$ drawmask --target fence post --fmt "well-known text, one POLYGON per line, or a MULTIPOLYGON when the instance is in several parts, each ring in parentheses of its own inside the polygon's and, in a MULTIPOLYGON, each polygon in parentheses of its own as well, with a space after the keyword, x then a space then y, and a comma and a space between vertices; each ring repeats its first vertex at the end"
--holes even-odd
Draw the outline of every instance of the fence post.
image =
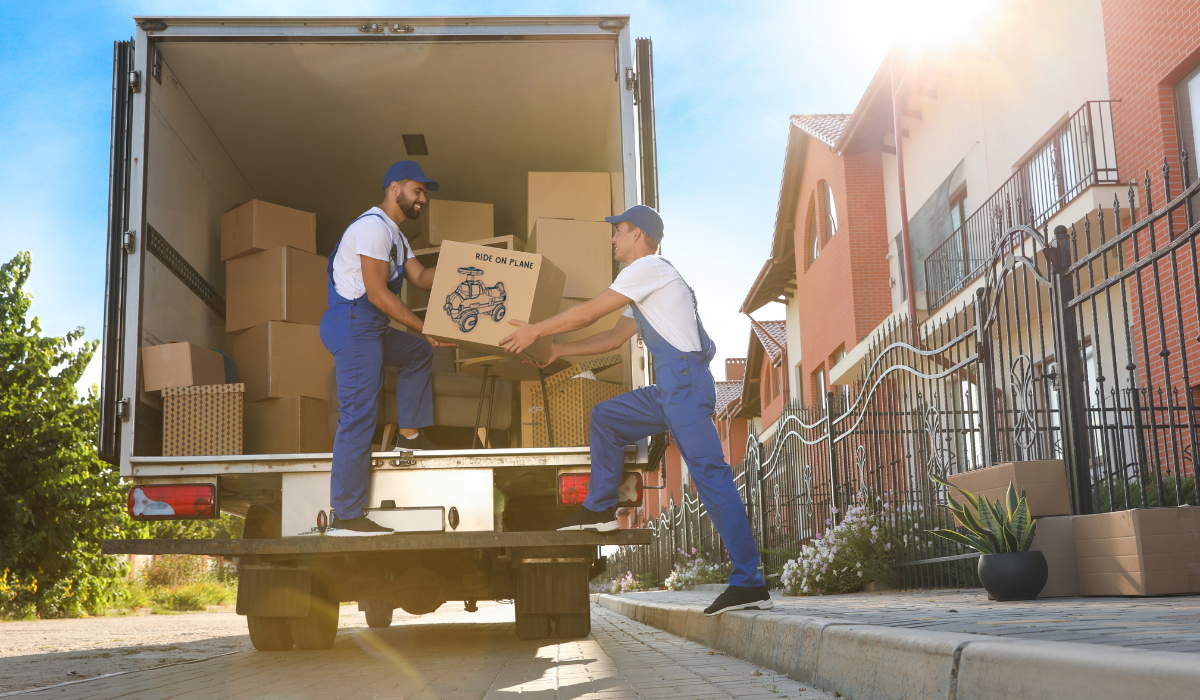
POLYGON ((977 289, 973 304, 976 328, 977 371, 979 382, 980 404, 984 467, 989 467, 995 465, 998 458, 996 429, 997 423, 992 355, 988 319, 989 310, 985 306, 985 289, 977 289))
POLYGON ((833 391, 827 391, 825 398, 825 414, 827 449, 827 454, 830 478, 830 498, 833 511, 831 520, 835 524, 839 523, 842 509, 838 500, 839 485, 837 479, 837 460, 835 440, 835 428, 833 419, 835 395, 833 391))
POLYGON ((1091 514, 1093 510, 1091 495, 1091 476, 1088 461, 1086 418, 1087 405, 1083 360, 1076 318, 1068 303, 1074 296, 1074 287, 1069 272, 1073 257, 1070 248, 1070 237, 1065 226, 1055 226, 1054 264, 1052 272, 1055 281, 1054 308, 1060 346, 1058 354, 1061 359, 1059 380, 1061 421, 1063 428, 1063 454, 1073 491, 1073 513, 1077 515, 1091 514))

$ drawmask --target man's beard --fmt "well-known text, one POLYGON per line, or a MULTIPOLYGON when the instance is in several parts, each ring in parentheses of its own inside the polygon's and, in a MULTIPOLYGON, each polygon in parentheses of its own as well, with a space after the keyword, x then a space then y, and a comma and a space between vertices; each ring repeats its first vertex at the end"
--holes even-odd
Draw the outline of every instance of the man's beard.
POLYGON ((407 219, 414 220, 418 219, 420 215, 420 210, 416 205, 415 201, 405 198, 403 191, 397 195, 395 202, 396 204, 404 214, 407 219))

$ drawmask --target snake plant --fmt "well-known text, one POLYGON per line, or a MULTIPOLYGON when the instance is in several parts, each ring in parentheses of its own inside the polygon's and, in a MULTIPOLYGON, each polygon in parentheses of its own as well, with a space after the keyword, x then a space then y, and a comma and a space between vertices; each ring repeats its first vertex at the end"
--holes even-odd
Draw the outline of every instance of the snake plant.
POLYGON ((960 504, 948 493, 949 507, 963 530, 940 528, 929 532, 945 539, 965 545, 985 554, 1011 553, 1028 551, 1035 535, 1036 524, 1031 516, 1024 490, 1019 497, 1011 480, 1003 504, 998 498, 993 505, 983 498, 968 492, 932 474, 931 479, 942 485, 961 492, 967 504, 960 504))

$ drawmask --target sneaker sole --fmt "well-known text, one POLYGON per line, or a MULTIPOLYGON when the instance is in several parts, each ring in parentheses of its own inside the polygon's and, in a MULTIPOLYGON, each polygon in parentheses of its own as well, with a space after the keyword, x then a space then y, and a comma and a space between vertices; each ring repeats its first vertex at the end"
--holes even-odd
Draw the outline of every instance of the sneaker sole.
POLYGON ((324 536, 335 537, 361 537, 378 536, 396 534, 392 531, 384 532, 362 532, 350 530, 339 529, 337 530, 327 530, 324 536))
POLYGON ((561 527, 557 531, 581 531, 585 530, 599 532, 608 532, 617 530, 620 526, 618 521, 609 521, 611 522, 561 527))
POLYGON ((773 608, 773 600, 766 600, 764 601, 758 601, 730 606, 721 609, 710 613, 706 612, 706 616, 715 616, 727 611, 740 610, 768 610, 773 608))

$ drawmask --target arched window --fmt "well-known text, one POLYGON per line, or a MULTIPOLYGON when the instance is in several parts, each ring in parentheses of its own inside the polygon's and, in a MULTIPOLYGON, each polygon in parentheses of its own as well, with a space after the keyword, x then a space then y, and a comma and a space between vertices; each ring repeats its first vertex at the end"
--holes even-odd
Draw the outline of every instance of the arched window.
POLYGON ((836 206, 834 200, 832 190, 827 182, 822 182, 822 186, 824 198, 826 225, 826 238, 830 238, 836 233, 838 225, 836 210, 836 206))
POLYGON ((818 258, 820 253, 820 235, 816 223, 816 209, 815 194, 810 199, 809 214, 806 233, 810 242, 810 264, 818 258))

